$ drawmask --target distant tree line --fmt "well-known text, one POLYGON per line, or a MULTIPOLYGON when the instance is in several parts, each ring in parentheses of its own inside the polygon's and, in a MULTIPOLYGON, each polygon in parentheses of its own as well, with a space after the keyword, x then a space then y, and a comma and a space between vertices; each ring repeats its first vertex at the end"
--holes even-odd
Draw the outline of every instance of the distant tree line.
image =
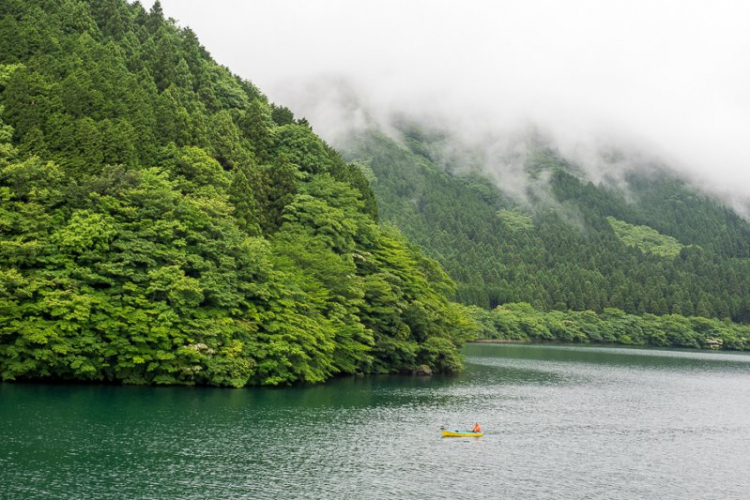
POLYGON ((694 348, 705 349, 746 350, 750 347, 750 325, 701 317, 686 317, 679 315, 656 316, 651 314, 639 315, 628 314, 619 309, 609 308, 600 313, 589 311, 557 311, 545 312, 536 310, 529 303, 513 303, 499 306, 491 312, 472 306, 473 316, 482 326, 481 337, 487 339, 542 342, 549 341, 576 343, 606 343, 641 346, 694 348))

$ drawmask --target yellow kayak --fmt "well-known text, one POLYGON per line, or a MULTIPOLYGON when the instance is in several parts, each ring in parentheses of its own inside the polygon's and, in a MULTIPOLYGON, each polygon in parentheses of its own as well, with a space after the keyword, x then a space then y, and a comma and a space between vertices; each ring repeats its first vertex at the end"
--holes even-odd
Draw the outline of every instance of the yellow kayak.
POLYGON ((485 434, 482 431, 477 433, 469 431, 462 431, 462 432, 442 430, 442 436, 445 437, 481 437, 485 434))

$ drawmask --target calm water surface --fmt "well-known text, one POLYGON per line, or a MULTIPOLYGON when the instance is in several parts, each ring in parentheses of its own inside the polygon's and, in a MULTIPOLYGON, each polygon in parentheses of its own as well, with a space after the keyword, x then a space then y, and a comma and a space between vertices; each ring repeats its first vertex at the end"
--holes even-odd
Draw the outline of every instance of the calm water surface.
POLYGON ((743 354, 635 350, 629 349, 474 344, 466 347, 467 371, 455 378, 376 377, 343 379, 312 388, 227 390, 199 388, 157 388, 0 384, 0 499, 162 498, 569 498, 750 499, 750 356, 743 354), (467 426, 479 421, 488 433, 482 439, 441 439, 439 425, 467 426))

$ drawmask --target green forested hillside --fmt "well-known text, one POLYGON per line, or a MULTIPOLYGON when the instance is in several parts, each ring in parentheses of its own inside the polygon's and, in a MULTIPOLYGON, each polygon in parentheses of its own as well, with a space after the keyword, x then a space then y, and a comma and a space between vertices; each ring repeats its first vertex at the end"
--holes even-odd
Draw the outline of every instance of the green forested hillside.
POLYGON ((523 198, 502 194, 504 182, 509 190, 517 186, 500 170, 491 181, 476 169, 478 154, 443 154, 451 138, 410 125, 402 128, 403 137, 398 141, 374 131, 353 139, 344 155, 371 168, 375 177, 373 188, 379 200, 381 220, 392 222, 442 264, 458 285, 456 299, 490 309, 501 304, 527 302, 537 311, 562 310, 602 312, 611 307, 632 314, 696 316, 750 322, 750 224, 721 203, 702 194, 677 177, 655 167, 650 173, 628 173, 626 188, 588 182, 580 171, 546 148, 535 145, 526 165, 527 189, 523 198))
POLYGON ((446 372, 461 368, 457 348, 473 327, 460 306, 447 301, 455 286, 441 268, 392 228, 378 226, 375 198, 360 168, 348 164, 285 107, 272 105, 256 87, 215 63, 190 30, 165 17, 158 1, 150 11, 124 0, 6 0, 0 3, 0 372, 0 380, 41 378, 139 383, 193 383, 236 386, 321 381, 337 373, 403 371, 425 364, 446 372))

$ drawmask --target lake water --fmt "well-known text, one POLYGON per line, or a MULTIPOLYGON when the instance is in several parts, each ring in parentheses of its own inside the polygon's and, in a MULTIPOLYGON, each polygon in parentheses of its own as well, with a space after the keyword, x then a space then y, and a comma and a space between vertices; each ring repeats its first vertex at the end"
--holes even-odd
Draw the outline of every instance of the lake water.
POLYGON ((373 377, 340 379, 319 387, 275 389, 162 388, 25 384, 0 384, 0 499, 163 498, 203 499, 264 498, 567 498, 750 499, 750 355, 742 354, 584 347, 472 344, 466 347, 467 371, 454 378, 373 377), (480 422, 487 434, 482 438, 441 439, 438 426, 464 427, 480 422))

